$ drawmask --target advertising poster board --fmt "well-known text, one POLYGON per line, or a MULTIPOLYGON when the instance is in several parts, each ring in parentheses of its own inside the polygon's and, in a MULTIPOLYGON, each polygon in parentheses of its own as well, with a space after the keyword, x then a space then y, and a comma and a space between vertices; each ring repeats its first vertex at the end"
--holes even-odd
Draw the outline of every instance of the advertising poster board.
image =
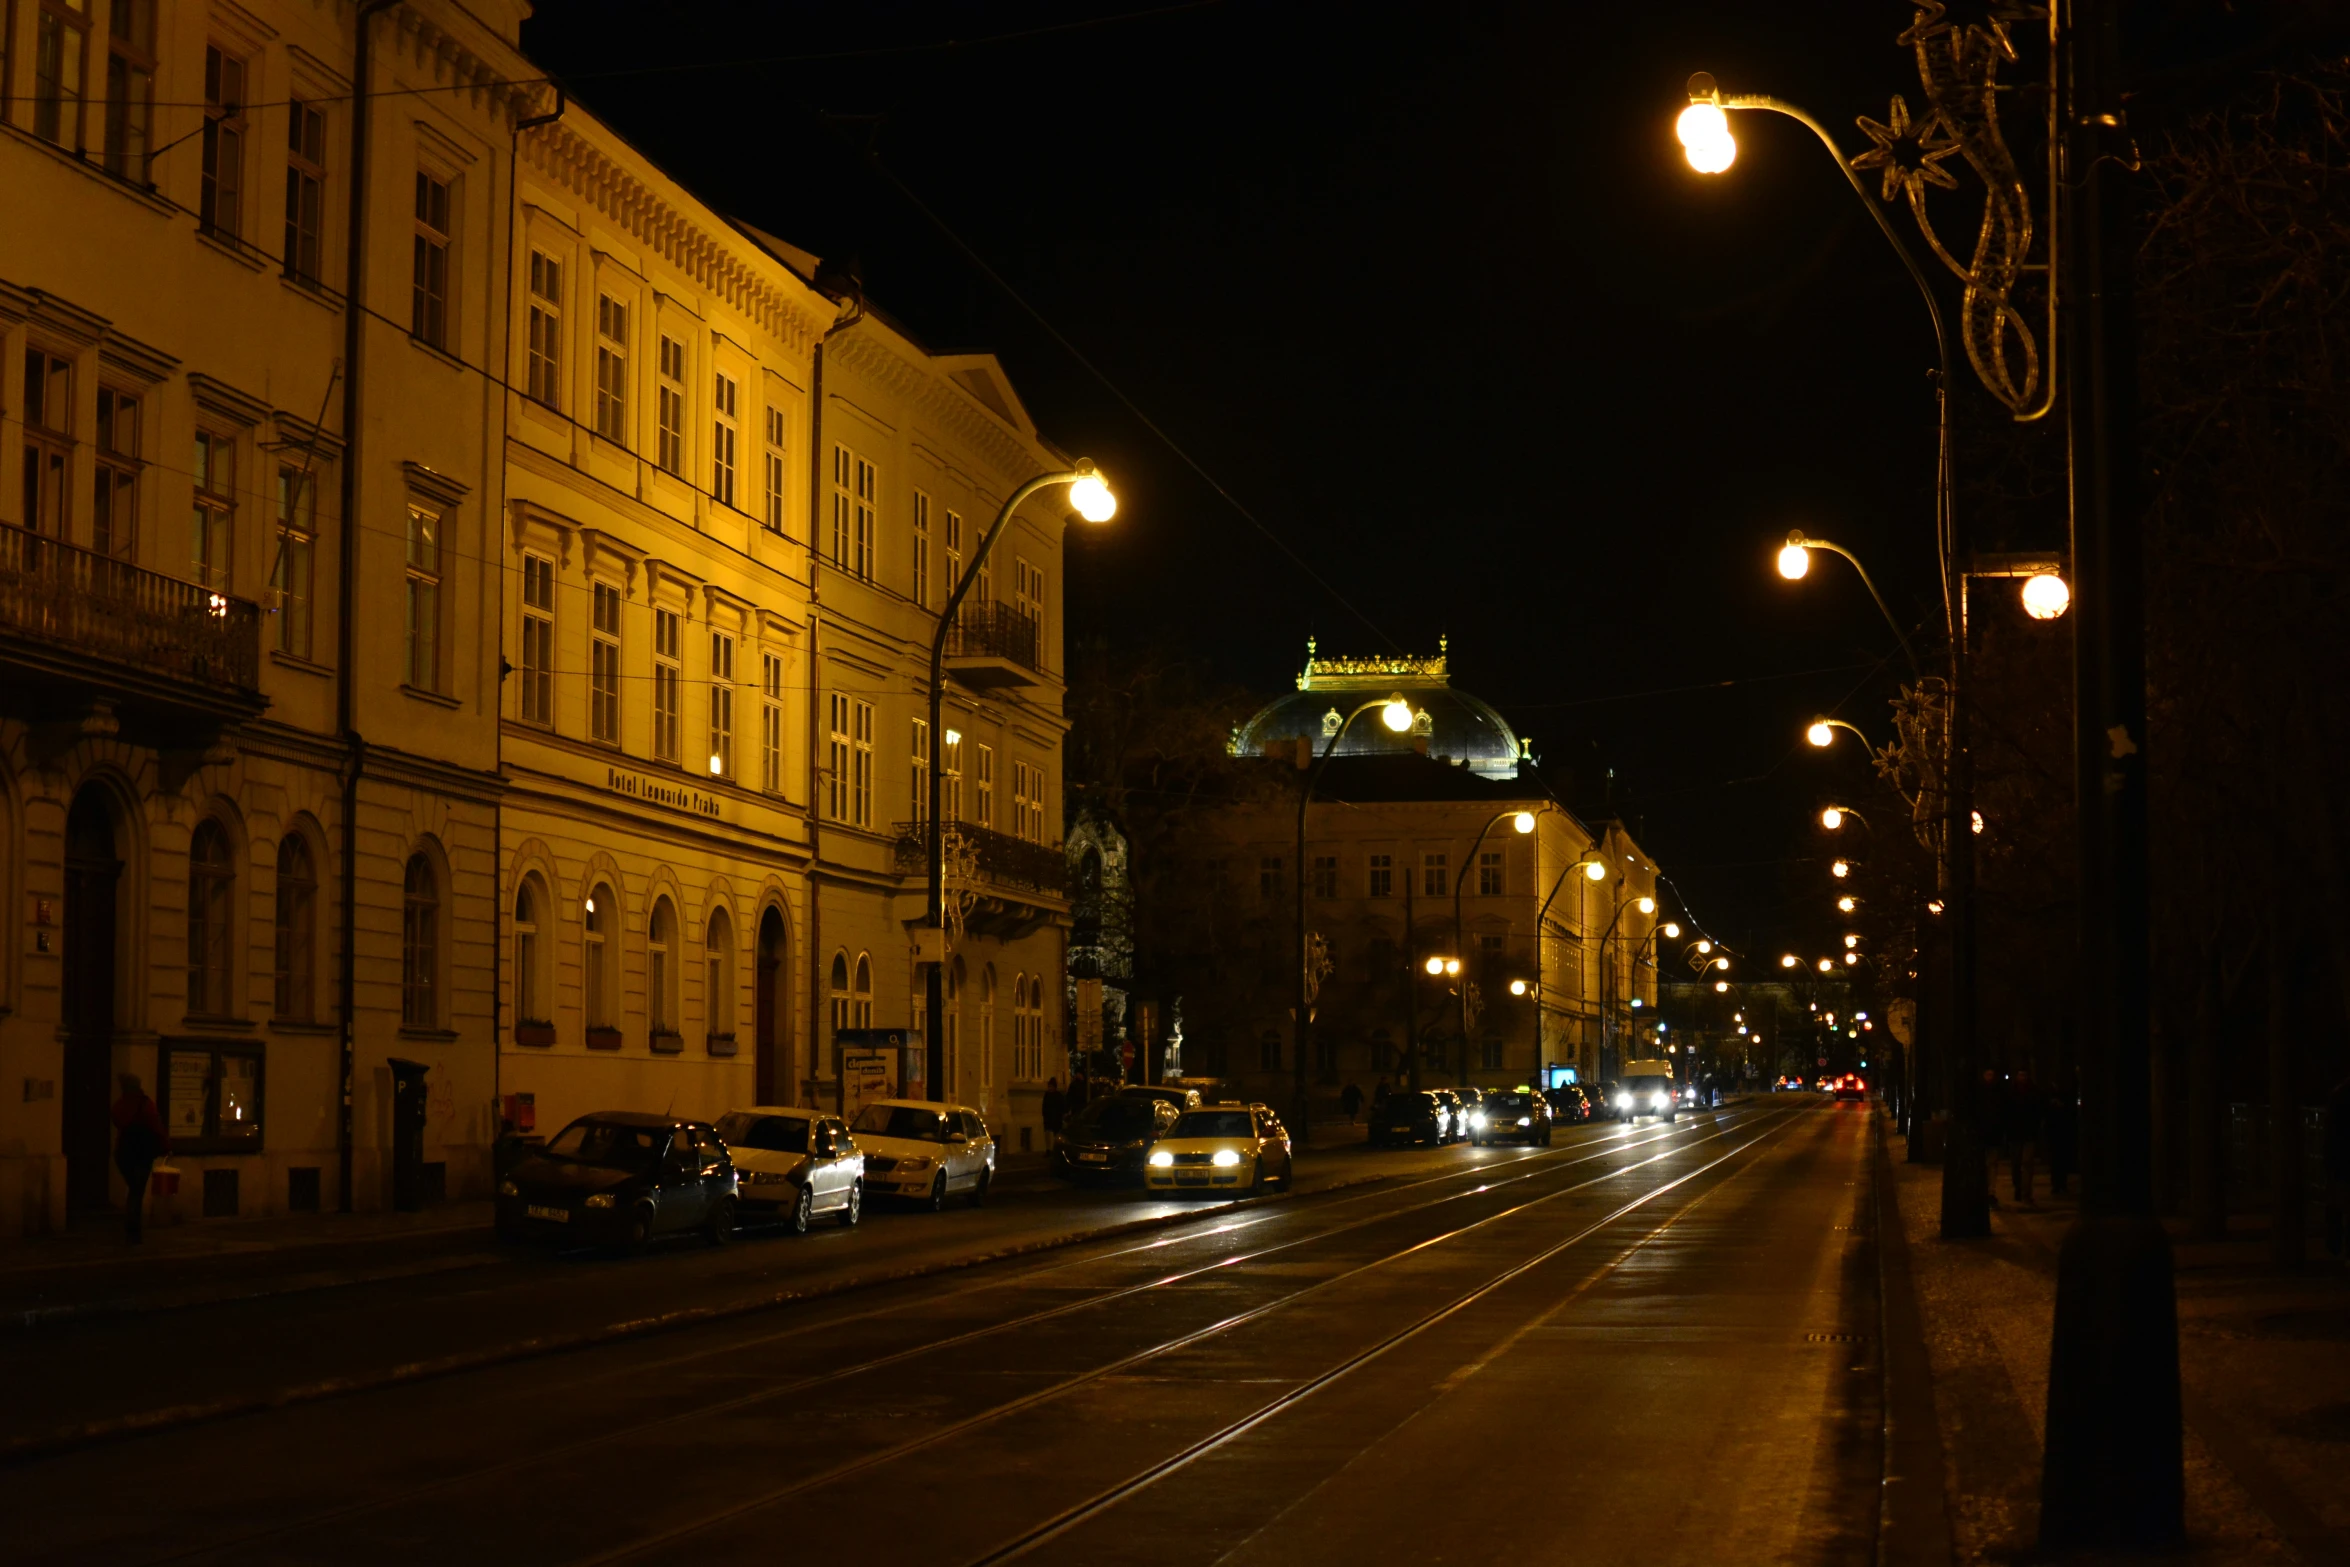
POLYGON ((838 1029, 835 1040, 842 1115, 852 1121, 864 1104, 883 1098, 922 1098, 925 1062, 921 1036, 908 1029, 838 1029))

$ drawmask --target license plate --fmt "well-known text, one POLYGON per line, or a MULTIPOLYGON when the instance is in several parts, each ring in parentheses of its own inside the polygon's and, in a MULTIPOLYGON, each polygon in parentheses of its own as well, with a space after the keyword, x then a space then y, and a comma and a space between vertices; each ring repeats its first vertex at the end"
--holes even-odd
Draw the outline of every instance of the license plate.
POLYGON ((525 1211, 530 1218, 555 1222, 567 1222, 571 1214, 566 1209, 536 1205, 528 1205, 525 1211))
POLYGON ((1402 1133, 1409 1133, 1415 1129, 1409 1125, 1395 1125, 1390 1128, 1391 1132, 1402 1133))
POLYGON ((1078 1157, 1083 1162, 1107 1163, 1108 1154, 1101 1152, 1081 1152, 1078 1157))

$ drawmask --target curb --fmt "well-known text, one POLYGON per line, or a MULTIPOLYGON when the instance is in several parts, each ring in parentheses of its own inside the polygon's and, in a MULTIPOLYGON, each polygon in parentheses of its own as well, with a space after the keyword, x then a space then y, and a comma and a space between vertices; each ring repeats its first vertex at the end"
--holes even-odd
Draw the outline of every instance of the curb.
POLYGON ((1932 1374, 1898 1194, 1898 1176, 1891 1159, 1886 1115, 1875 1114, 1871 1170, 1878 1267, 1878 1294, 1882 1376, 1882 1458, 1875 1560, 1881 1567, 1945 1567, 1954 1560, 1946 1469, 1932 1374))
MULTIPOLYGON (((487 1348, 396 1365, 360 1375, 296 1384, 261 1394, 164 1407, 0 1441, 0 1468, 14 1468, 87 1447, 310 1403, 730 1320, 785 1306, 818 1301, 884 1285, 967 1270, 1087 1243, 1153 1231, 1275 1200, 1259 1197, 1234 1199, 1094 1229, 1064 1233, 969 1256, 863 1274, 823 1284, 748 1297, 718 1305, 685 1308, 570 1333, 525 1339, 487 1348)), ((1298 1201, 1391 1178, 1388 1172, 1376 1172, 1336 1182, 1296 1196, 1298 1201)))

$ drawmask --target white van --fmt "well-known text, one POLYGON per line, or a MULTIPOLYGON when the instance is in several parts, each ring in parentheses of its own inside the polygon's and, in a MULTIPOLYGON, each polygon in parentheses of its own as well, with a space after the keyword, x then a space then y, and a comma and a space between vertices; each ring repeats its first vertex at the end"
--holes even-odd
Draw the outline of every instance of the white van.
POLYGON ((1667 1122, 1675 1120, 1677 1095, 1673 1064, 1668 1059, 1631 1060, 1624 1064, 1616 1095, 1615 1108, 1619 1119, 1630 1121, 1646 1116, 1654 1116, 1667 1122))

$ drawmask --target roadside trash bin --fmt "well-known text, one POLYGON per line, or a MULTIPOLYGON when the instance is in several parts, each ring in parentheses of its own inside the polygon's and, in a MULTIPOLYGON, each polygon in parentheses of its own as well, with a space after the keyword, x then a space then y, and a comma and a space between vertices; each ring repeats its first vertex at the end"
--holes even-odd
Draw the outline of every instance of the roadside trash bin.
POLYGON ((423 1147, 427 1102, 426 1078, 429 1068, 426 1064, 393 1057, 388 1063, 393 1076, 392 1134, 393 1174, 393 1207, 400 1212, 416 1212, 422 1207, 423 1147))

